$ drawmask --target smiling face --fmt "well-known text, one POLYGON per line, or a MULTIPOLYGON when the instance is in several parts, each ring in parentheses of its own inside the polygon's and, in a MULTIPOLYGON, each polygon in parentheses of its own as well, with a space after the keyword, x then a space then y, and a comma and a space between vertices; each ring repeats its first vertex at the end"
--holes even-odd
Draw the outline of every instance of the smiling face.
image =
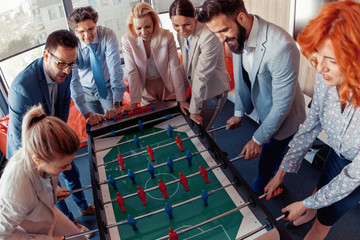
POLYGON ((87 45, 93 42, 97 35, 96 24, 93 20, 89 19, 78 23, 77 24, 76 28, 74 30, 75 34, 81 42, 85 43, 87 45))
POLYGON ((246 38, 246 29, 237 22, 232 19, 232 18, 227 16, 223 14, 218 14, 220 15, 215 16, 208 22, 206 24, 212 32, 216 34, 216 35, 222 43, 226 42, 232 52, 239 54, 242 52, 246 38))
POLYGON ((134 30, 136 35, 142 39, 144 41, 150 41, 154 30, 154 24, 152 19, 149 14, 145 16, 140 18, 133 18, 133 24, 134 30))
POLYGON ((53 56, 53 58, 50 54, 50 50, 44 50, 43 55, 43 59, 44 67, 45 71, 53 81, 60 84, 63 83, 67 76, 71 71, 72 67, 68 66, 65 68, 59 68, 58 64, 55 60, 55 59, 59 62, 68 63, 72 63, 77 60, 77 48, 72 48, 68 47, 58 46, 56 50, 51 52, 53 56))
POLYGON ((174 15, 176 16, 172 16, 171 19, 173 26, 174 30, 180 34, 182 38, 187 38, 192 34, 195 29, 196 25, 196 19, 191 17, 187 17, 179 15, 174 15))
POLYGON ((344 82, 345 78, 344 74, 341 72, 338 66, 336 61, 334 49, 330 39, 326 39, 325 41, 316 48, 317 52, 316 54, 317 64, 316 68, 318 72, 320 72, 323 76, 323 78, 325 82, 328 86, 336 86, 338 87, 344 82))

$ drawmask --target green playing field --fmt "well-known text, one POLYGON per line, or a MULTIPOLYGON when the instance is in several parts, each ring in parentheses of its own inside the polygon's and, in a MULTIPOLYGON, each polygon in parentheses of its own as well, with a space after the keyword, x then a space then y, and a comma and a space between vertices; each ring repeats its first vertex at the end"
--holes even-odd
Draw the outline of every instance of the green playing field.
MULTIPOLYGON (((116 222, 120 222, 127 219, 128 214, 135 218, 164 208, 166 202, 173 206, 186 200, 199 196, 204 188, 207 192, 223 187, 212 171, 208 171, 209 184, 205 184, 205 180, 199 174, 187 179, 190 191, 186 192, 182 184, 178 182, 167 185, 167 192, 170 197, 165 200, 163 193, 157 188, 146 193, 147 206, 143 206, 141 201, 137 195, 129 197, 126 196, 137 192, 137 185, 145 190, 157 186, 159 178, 166 183, 178 179, 180 171, 186 176, 199 172, 200 164, 205 168, 209 167, 202 154, 197 154, 192 157, 192 164, 190 168, 185 158, 174 162, 172 173, 166 163, 157 168, 157 165, 167 162, 169 156, 174 160, 185 156, 188 149, 192 154, 199 151, 191 140, 182 141, 185 152, 181 152, 175 142, 175 135, 182 139, 189 136, 185 133, 174 130, 172 138, 169 137, 166 131, 144 137, 152 133, 164 130, 154 127, 149 129, 145 129, 144 133, 138 132, 123 136, 119 143, 133 139, 135 133, 140 139, 140 147, 136 148, 134 140, 112 148, 104 157, 104 162, 115 161, 119 152, 125 159, 126 169, 122 171, 117 162, 105 165, 105 174, 114 177, 127 176, 116 181, 120 194, 124 197, 126 212, 122 213, 120 207, 116 202, 112 204, 116 222), (149 161, 155 168, 155 178, 152 178, 148 170, 135 175, 136 184, 132 184, 131 180, 127 177, 128 169, 136 172, 147 168, 149 161), (146 150, 147 144, 154 148, 169 143, 175 143, 168 146, 154 150, 155 161, 151 162, 150 158, 146 152, 139 155, 127 158, 129 155, 146 150)), ((170 219, 165 211, 137 220, 136 225, 138 230, 134 231, 129 224, 123 224, 117 227, 121 239, 155 239, 169 234, 168 228, 171 227, 176 231, 187 228, 219 215, 236 207, 226 190, 222 189, 208 196, 208 206, 204 206, 201 198, 173 208, 174 219, 170 219)), ((195 229, 179 235, 179 239, 206 239, 210 240, 227 239, 235 239, 240 227, 243 217, 240 211, 233 213, 195 229)), ((116 199, 116 193, 112 186, 108 184, 110 199, 116 199)), ((222 171, 218 168, 213 171, 222 171)))

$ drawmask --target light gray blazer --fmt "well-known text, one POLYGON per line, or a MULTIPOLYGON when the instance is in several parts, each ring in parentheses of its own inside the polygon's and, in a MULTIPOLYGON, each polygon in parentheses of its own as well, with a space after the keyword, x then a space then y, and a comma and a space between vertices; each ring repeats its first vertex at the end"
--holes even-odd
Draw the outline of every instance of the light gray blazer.
POLYGON ((249 74, 251 85, 251 93, 243 80, 241 54, 233 54, 234 75, 236 92, 235 97, 235 111, 241 111, 250 114, 254 108, 258 114, 261 124, 254 134, 255 139, 262 143, 267 143, 271 137, 277 140, 282 140, 292 135, 298 130, 298 126, 304 121, 306 116, 304 98, 298 80, 300 54, 295 42, 291 36, 283 29, 256 16, 259 20, 259 26, 257 43, 254 55, 252 71, 249 74))
POLYGON ((190 113, 200 113, 203 102, 208 99, 212 98, 229 90, 229 83, 230 79, 225 65, 224 50, 223 45, 219 40, 214 33, 211 32, 205 24, 197 22, 196 27, 192 35, 191 47, 188 55, 184 43, 184 39, 177 33, 177 37, 183 57, 183 64, 186 76, 191 87, 192 91, 190 105, 189 109, 190 113))

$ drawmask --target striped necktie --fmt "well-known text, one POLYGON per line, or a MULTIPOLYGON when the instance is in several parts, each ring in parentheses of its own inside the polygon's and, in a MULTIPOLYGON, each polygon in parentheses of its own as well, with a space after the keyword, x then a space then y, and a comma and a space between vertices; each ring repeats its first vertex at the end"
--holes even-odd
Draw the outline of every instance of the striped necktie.
POLYGON ((89 44, 88 46, 90 50, 90 63, 93 74, 93 77, 95 81, 95 84, 97 88, 99 95, 102 99, 106 99, 108 92, 106 85, 105 77, 104 76, 99 59, 94 50, 93 45, 94 44, 89 44))

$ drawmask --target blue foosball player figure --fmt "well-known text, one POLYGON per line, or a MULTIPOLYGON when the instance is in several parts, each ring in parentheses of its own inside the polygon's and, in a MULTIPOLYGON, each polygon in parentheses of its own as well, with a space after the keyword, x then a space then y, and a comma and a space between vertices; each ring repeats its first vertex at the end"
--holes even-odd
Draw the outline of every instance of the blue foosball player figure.
POLYGON ((112 186, 115 191, 119 191, 118 190, 115 179, 110 175, 108 175, 108 181, 112 186))
POLYGON ((168 156, 167 164, 170 170, 170 172, 171 172, 175 171, 173 169, 173 164, 174 166, 173 160, 169 157, 168 156))
POLYGON ((172 137, 173 127, 169 124, 167 128, 168 136, 171 138, 172 137))
POLYGON ((138 148, 140 147, 139 138, 137 135, 134 135, 134 141, 136 145, 137 149, 138 148))
POLYGON ((141 133, 143 133, 144 132, 143 125, 142 121, 140 119, 138 122, 138 126, 141 133))
POLYGON ((135 176, 134 172, 130 169, 128 169, 128 176, 132 182, 132 184, 136 184, 135 177, 135 176))
POLYGON ((173 217, 172 213, 173 209, 171 205, 170 204, 166 202, 165 205, 165 211, 168 215, 169 219, 172 219, 173 217))
POLYGON ((129 214, 128 213, 127 221, 131 226, 135 232, 137 230, 139 229, 136 227, 136 222, 134 218, 129 214))
POLYGON ((203 188, 202 190, 201 197, 203 202, 203 206, 207 206, 208 204, 208 194, 203 188))
POLYGON ((155 178, 154 169, 153 165, 150 163, 148 163, 148 165, 147 169, 151 176, 151 178, 155 178))
POLYGON ((186 157, 188 164, 189 167, 192 166, 192 153, 189 151, 186 152, 186 157))

